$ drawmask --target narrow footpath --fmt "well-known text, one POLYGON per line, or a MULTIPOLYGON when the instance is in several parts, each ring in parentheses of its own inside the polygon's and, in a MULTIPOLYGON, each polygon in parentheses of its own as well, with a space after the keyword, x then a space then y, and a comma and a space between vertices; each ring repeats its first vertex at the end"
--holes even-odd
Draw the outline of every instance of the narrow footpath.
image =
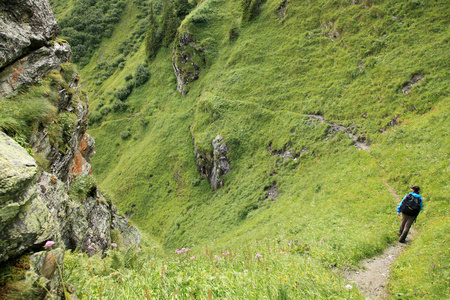
MULTIPOLYGON (((387 289, 390 273, 391 265, 396 261, 398 256, 404 251, 407 246, 407 244, 396 243, 396 244, 386 249, 381 255, 363 260, 361 269, 356 271, 342 271, 343 276, 345 277, 359 289, 366 300, 385 299, 389 296, 387 289)), ((383 180, 384 184, 390 193, 397 206, 401 199, 395 191, 387 182, 383 180)), ((412 226, 407 239, 407 242, 412 240, 416 232, 412 226)), ((392 207, 395 209, 396 205, 392 207)))
MULTIPOLYGON (((390 275, 390 270, 391 266, 396 260, 398 256, 404 249, 407 245, 399 243, 386 249, 382 255, 367 259, 362 262, 363 268, 357 271, 343 271, 342 274, 351 282, 355 284, 355 286, 359 288, 366 300, 383 299, 387 298, 388 294, 387 289, 388 280, 390 275)), ((412 233, 410 232, 408 239, 412 239, 412 233)))

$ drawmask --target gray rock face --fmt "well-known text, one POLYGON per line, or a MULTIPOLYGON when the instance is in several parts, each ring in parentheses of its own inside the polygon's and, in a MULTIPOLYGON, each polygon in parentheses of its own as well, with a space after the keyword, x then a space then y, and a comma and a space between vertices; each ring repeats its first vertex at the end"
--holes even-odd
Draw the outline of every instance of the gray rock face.
POLYGON ((70 59, 71 53, 70 46, 66 43, 61 43, 56 42, 52 45, 44 46, 34 51, 4 68, 0 74, 0 97, 6 97, 15 91, 23 87, 29 86, 37 82, 37 80, 42 78, 48 74, 51 70, 61 70, 60 64, 66 62, 70 59))
POLYGON ((38 183, 39 195, 49 210, 55 222, 55 239, 60 240, 67 249, 74 249, 78 247, 83 251, 87 251, 89 256, 109 248, 111 244, 111 229, 117 229, 123 238, 123 244, 126 245, 136 244, 140 245, 140 235, 137 228, 130 225, 124 218, 117 215, 117 210, 115 206, 107 202, 99 191, 94 187, 88 194, 82 203, 71 199, 67 194, 65 184, 53 175, 44 172, 40 178, 38 183))
POLYGON ((54 228, 52 218, 37 192, 36 182, 39 175, 38 169, 35 160, 21 147, 13 140, 0 131, 0 246, 0 261, 4 261, 11 257, 19 255, 29 248, 42 243, 52 236, 54 228))
POLYGON ((1 205, 16 201, 33 182, 37 179, 38 169, 36 162, 22 147, 4 133, 0 131, 0 203, 1 205))
POLYGON ((215 190, 223 186, 223 182, 219 177, 226 174, 231 170, 231 166, 226 155, 229 151, 228 147, 221 136, 219 135, 212 141, 213 151, 213 163, 210 180, 211 188, 215 190))
POLYGON ((141 236, 137 228, 133 226, 130 226, 128 221, 126 218, 119 216, 115 214, 116 215, 113 215, 111 227, 113 229, 118 230, 118 231, 123 239, 121 242, 122 242, 124 246, 132 245, 135 244, 140 245, 141 236))
POLYGON ((220 177, 228 173, 232 169, 227 156, 226 156, 229 152, 228 146, 224 141, 223 137, 219 135, 212 141, 213 153, 200 153, 198 152, 194 135, 192 133, 192 137, 194 141, 194 151, 198 168, 203 179, 208 178, 211 186, 212 190, 216 190, 223 186, 223 181, 220 177))
POLYGON ((111 229, 118 230, 122 237, 124 245, 140 244, 140 236, 137 228, 133 227, 122 217, 118 216, 116 207, 106 201, 96 187, 90 190, 83 201, 75 201, 68 196, 66 184, 53 175, 45 172, 40 173, 33 158, 11 138, 0 132, 0 229, 0 263, 32 249, 41 249, 47 240, 54 240, 60 247, 73 249, 77 247, 91 255, 109 248, 111 244, 111 229))
POLYGON ((82 250, 89 250, 88 254, 96 253, 100 250, 107 249, 111 243, 110 231, 111 217, 111 213, 110 206, 96 189, 85 200, 83 204, 85 208, 88 222, 88 229, 83 239, 81 247, 82 250), (89 249, 90 245, 93 249, 89 249))
POLYGON ((46 45, 47 41, 55 37, 59 30, 56 19, 47 0, 2 0, 0 3, 0 68, 8 65, 19 58, 30 52, 46 45))
POLYGON ((66 185, 51 174, 43 172, 38 182, 38 193, 48 209, 55 223, 55 240, 60 240, 67 249, 74 249, 78 246, 81 246, 84 235, 88 227, 85 210, 81 203, 78 202, 71 199, 67 193, 66 185))
POLYGON ((199 78, 200 71, 200 67, 195 63, 194 64, 193 56, 201 56, 204 49, 198 46, 196 40, 192 35, 188 34, 182 34, 179 38, 176 46, 173 53, 172 59, 172 63, 177 80, 177 90, 185 95, 189 92, 187 87, 188 83, 196 80, 199 78))

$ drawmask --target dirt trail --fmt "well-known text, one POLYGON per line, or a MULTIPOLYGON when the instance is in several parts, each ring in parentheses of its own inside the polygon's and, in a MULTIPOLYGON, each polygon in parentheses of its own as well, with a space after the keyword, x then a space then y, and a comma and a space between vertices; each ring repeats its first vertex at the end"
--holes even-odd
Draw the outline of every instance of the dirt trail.
MULTIPOLYGON (((373 299, 384 299, 388 297, 387 286, 390 274, 391 265, 395 262, 398 256, 404 251, 407 244, 396 243, 396 244, 386 249, 383 254, 362 261, 363 268, 356 271, 343 271, 342 273, 347 279, 358 287, 366 300, 373 299)), ((392 187, 388 183, 384 181, 386 187, 392 196, 396 204, 400 202, 400 198, 392 187)), ((411 240, 415 233, 414 227, 412 227, 407 240, 411 240)))
POLYGON ((390 275, 390 269, 393 262, 395 262, 399 254, 404 250, 405 246, 404 244, 397 244, 390 247, 381 255, 362 261, 363 269, 356 271, 343 271, 342 273, 348 280, 356 285, 360 290, 365 299, 382 299, 387 298, 388 294, 387 289, 388 280, 390 275))

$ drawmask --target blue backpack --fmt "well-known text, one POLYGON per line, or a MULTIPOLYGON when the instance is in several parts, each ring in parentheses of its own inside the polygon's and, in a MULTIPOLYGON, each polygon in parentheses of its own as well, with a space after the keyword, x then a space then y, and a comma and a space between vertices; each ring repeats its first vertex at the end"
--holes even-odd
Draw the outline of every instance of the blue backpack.
POLYGON ((405 198, 402 203, 400 210, 403 214, 416 217, 419 213, 421 209, 421 197, 417 197, 413 196, 410 192, 405 198))

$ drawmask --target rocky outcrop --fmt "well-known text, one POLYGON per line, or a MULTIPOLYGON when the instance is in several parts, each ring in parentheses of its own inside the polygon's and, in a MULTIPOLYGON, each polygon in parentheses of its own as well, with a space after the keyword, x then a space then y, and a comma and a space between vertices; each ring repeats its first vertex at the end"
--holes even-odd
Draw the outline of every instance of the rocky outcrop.
POLYGON ((6 97, 22 87, 27 87, 35 83, 40 79, 46 76, 51 70, 60 70, 60 65, 70 59, 71 53, 70 46, 64 42, 60 43, 56 42, 52 45, 44 46, 34 51, 4 68, 0 74, 0 97, 6 97))
POLYGON ((200 72, 200 65, 197 61, 203 61, 203 54, 202 54, 205 50, 197 44, 197 42, 191 34, 185 33, 183 34, 179 34, 178 41, 174 49, 172 59, 172 63, 177 80, 177 90, 185 95, 189 92, 188 85, 189 83, 198 79, 200 72))
POLYGON ((48 41, 54 38, 58 32, 59 28, 55 17, 47 0, 9 0, 0 2, 0 69, 8 65, 29 53, 42 47, 47 45, 48 41))
POLYGON ((307 152, 306 148, 299 151, 290 147, 289 147, 285 144, 282 149, 273 149, 272 142, 270 142, 267 148, 267 152, 274 156, 278 156, 283 158, 283 160, 291 159, 295 159, 301 156, 302 153, 307 152))
POLYGON ((120 234, 120 238, 114 241, 120 245, 128 246, 133 245, 140 244, 141 237, 137 228, 130 225, 128 220, 125 218, 116 214, 113 214, 112 217, 111 229, 116 231, 120 234))
POLYGON ((287 0, 283 0, 280 4, 277 10, 277 16, 280 21, 284 19, 286 14, 287 9, 289 2, 287 0))
POLYGON ((347 133, 350 139, 351 138, 354 142, 354 144, 357 149, 360 150, 368 151, 370 148, 370 144, 363 135, 358 135, 354 134, 355 128, 354 126, 348 127, 339 124, 327 122, 322 115, 308 115, 310 121, 314 121, 315 120, 319 122, 320 123, 325 123, 329 125, 329 127, 327 131, 327 135, 329 136, 333 136, 334 137, 337 133, 342 132, 347 133))
POLYGON ((0 247, 0 261, 5 261, 12 257, 18 256, 26 250, 43 244, 47 240, 51 238, 55 229, 51 215, 37 192, 37 187, 36 183, 39 176, 38 168, 34 159, 21 147, 14 141, 0 131, 0 247))
POLYGON ((53 175, 45 172, 39 173, 35 160, 21 147, 12 139, 0 132, 0 261, 4 261, 30 250, 41 250, 47 240, 51 240, 64 249, 74 249, 78 247, 83 251, 87 251, 91 255, 109 248, 111 244, 111 230, 116 230, 123 238, 123 245, 140 244, 140 235, 137 229, 129 224, 126 219, 118 215, 116 207, 112 204, 107 202, 95 186, 88 191, 85 197, 80 201, 72 198, 68 195, 66 184, 53 175))
POLYGON ((69 184, 79 176, 83 176, 92 173, 92 168, 90 164, 90 159, 95 152, 94 150, 95 142, 93 138, 86 133, 88 117, 88 99, 80 89, 78 73, 74 73, 67 87, 61 86, 59 90, 58 101, 58 112, 60 115, 65 113, 72 114, 75 120, 72 131, 63 147, 64 149, 59 145, 51 142, 46 128, 45 127, 38 131, 33 133, 30 141, 30 145, 34 151, 44 154, 49 163, 53 174, 63 181, 69 184))
POLYGON ((425 75, 421 74, 414 74, 411 78, 409 82, 405 84, 402 88, 402 92, 405 94, 409 93, 412 87, 415 85, 425 77, 425 75))
POLYGON ((203 180, 204 179, 208 178, 212 190, 216 190, 224 185, 223 181, 221 176, 225 175, 231 170, 231 166, 228 159, 227 154, 229 153, 229 149, 222 136, 218 135, 212 142, 213 149, 212 153, 200 153, 197 147, 195 138, 193 134, 192 135, 194 142, 194 151, 198 168, 203 180))
POLYGON ((228 159, 226 155, 229 153, 229 149, 222 136, 218 135, 212 142, 213 150, 213 161, 210 179, 211 189, 215 190, 223 186, 223 182, 220 177, 227 174, 231 170, 231 166, 228 159))

